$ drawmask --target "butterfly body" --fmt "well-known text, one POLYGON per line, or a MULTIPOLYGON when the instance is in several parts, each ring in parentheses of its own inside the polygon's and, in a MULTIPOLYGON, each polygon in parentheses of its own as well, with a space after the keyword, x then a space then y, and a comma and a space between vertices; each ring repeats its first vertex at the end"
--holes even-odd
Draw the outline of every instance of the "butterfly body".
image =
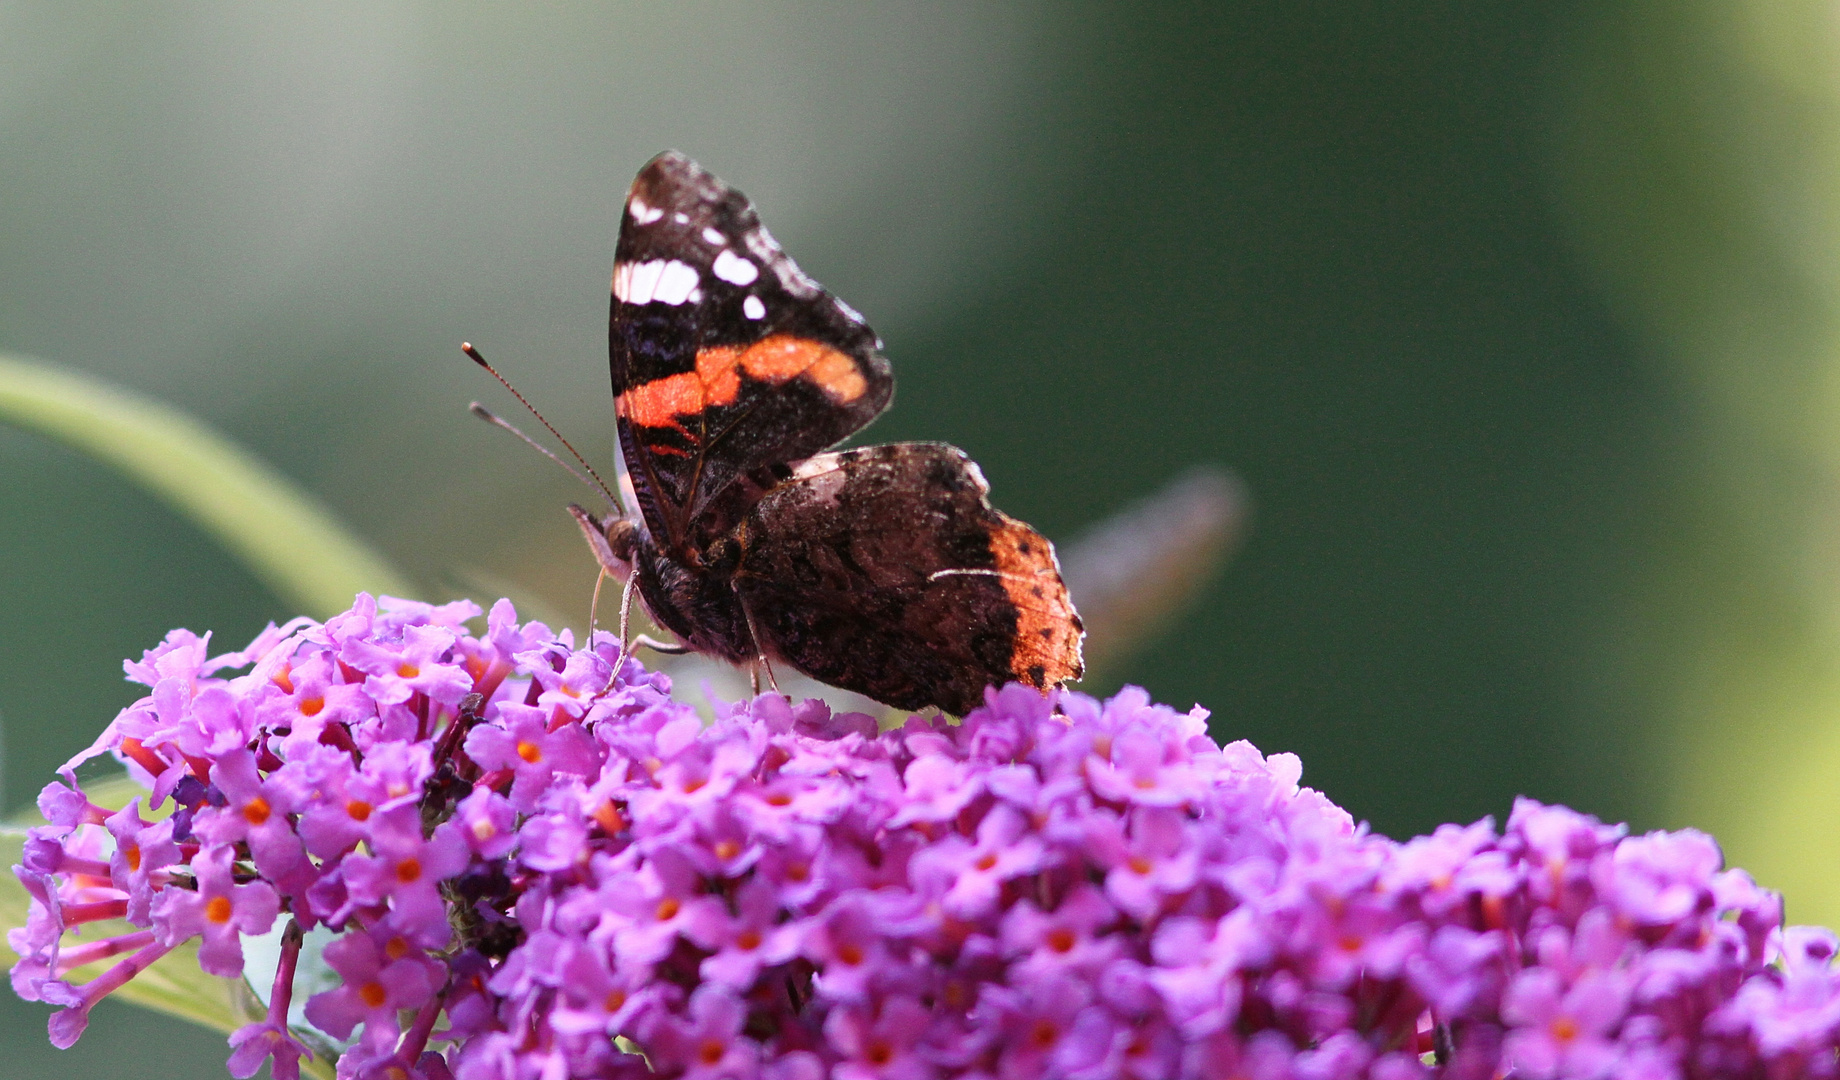
POLYGON ((985 686, 1018 680, 1043 689, 1080 675, 1080 628, 1047 539, 990 507, 983 475, 960 450, 938 443, 907 443, 825 452, 872 421, 893 397, 892 372, 865 320, 805 275, 766 232, 747 199, 681 155, 665 153, 641 169, 625 205, 613 278, 609 344, 623 489, 631 517, 598 520, 578 511, 604 567, 631 581, 653 619, 695 651, 738 663, 781 661, 818 679, 905 709, 936 706, 959 715, 980 703, 985 686))

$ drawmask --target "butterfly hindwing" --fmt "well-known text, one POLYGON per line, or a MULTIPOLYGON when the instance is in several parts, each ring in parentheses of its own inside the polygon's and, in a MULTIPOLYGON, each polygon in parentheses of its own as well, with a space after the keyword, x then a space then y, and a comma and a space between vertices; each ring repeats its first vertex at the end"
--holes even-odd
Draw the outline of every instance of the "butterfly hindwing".
POLYGON ((862 428, 888 405, 893 377, 875 334, 857 315, 799 270, 761 225, 748 199, 680 154, 667 152, 648 163, 635 180, 623 214, 613 279, 609 340, 621 453, 647 525, 660 542, 673 549, 693 547, 733 526, 736 513, 710 511, 733 481, 756 469, 811 456, 862 428))
POLYGON ((962 451, 942 444, 904 443, 827 454, 794 464, 791 476, 756 503, 740 530, 742 557, 733 582, 766 652, 821 680, 903 708, 937 705, 959 715, 981 703, 984 687, 1018 680, 1042 689, 1081 675, 1081 626, 1067 595, 1050 542, 1030 527, 990 508, 984 477, 962 451))

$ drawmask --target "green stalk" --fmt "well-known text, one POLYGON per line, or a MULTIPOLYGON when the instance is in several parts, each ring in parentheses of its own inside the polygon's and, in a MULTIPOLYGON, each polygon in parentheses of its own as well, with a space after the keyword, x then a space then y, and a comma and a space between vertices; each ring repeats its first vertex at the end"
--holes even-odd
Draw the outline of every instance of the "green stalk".
POLYGON ((176 409, 90 376, 41 362, 0 354, 0 420, 44 434, 121 471, 218 540, 291 609, 323 619, 347 608, 358 591, 412 597, 416 587, 381 554, 356 537, 309 493, 222 435, 176 409))

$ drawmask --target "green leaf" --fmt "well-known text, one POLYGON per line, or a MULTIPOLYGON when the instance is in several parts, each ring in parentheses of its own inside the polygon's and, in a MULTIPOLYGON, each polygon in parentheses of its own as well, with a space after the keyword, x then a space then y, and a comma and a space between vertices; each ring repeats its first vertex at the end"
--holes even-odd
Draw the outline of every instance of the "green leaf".
POLYGON ((322 619, 347 609, 357 591, 412 597, 417 590, 387 559, 344 528, 317 500, 263 462, 197 420, 170 407, 70 369, 0 353, 0 420, 47 435, 125 473, 217 539, 290 607, 322 619))

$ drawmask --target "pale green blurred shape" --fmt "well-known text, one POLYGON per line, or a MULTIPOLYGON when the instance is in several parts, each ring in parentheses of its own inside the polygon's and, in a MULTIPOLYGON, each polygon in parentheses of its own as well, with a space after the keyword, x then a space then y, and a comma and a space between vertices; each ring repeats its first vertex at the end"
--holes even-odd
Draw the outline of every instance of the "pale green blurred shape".
POLYGON ((411 597, 415 587, 379 553, 347 530, 314 497, 252 455, 193 418, 170 407, 80 372, 0 353, 0 421, 42 432, 123 472, 215 538, 290 607, 323 619, 348 608, 359 591, 411 597))
POLYGON ((1840 925, 1840 4, 1770 0, 1642 0, 1600 6, 1580 33, 1561 80, 1563 127, 1554 148, 1563 200, 1578 242, 1652 351, 1676 396, 1675 481, 1647 543, 1627 624, 1610 628, 1607 655, 1656 727, 1649 739, 1671 779, 1664 820, 1712 831, 1735 863, 1786 894, 1792 920, 1840 925))
MULTIPOLYGON (((41 432, 122 471, 214 537, 287 603, 323 618, 347 608, 358 590, 412 596, 412 586, 384 557, 348 531, 311 496, 228 439, 181 412, 98 379, 48 364, 0 354, 0 420, 41 432)), ((261 1015, 264 1009, 242 982, 209 976, 198 970, 196 942, 187 942, 113 993, 116 999, 160 1011, 227 1034, 261 1015)), ((23 926, 29 899, 16 877, 0 874, 0 929, 23 926)), ((86 786, 86 794, 99 805, 117 809, 144 792, 126 776, 86 786)), ((0 830, 0 865, 21 862, 22 829, 0 830)), ((71 972, 79 985, 101 974, 114 959, 71 972)), ((301 1064, 306 1076, 331 1077, 331 1063, 322 1059, 301 1064)), ((104 936, 133 929, 125 923, 106 923, 89 930, 104 936)))

